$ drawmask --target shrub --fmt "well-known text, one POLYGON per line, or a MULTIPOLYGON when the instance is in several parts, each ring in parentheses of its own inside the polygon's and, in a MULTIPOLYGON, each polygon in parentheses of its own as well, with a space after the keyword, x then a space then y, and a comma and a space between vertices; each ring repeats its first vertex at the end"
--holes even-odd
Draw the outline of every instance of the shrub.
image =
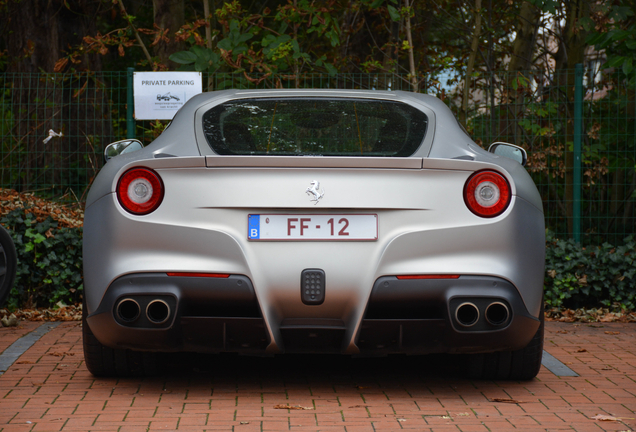
POLYGON ((634 236, 625 237, 623 246, 615 247, 608 243, 599 246, 583 247, 572 240, 563 240, 555 238, 549 231, 546 237, 546 271, 544 288, 546 305, 550 307, 563 307, 576 308, 602 305, 619 309, 634 310, 636 305, 636 245, 634 236))
POLYGON ((18 208, 4 215, 0 221, 10 232, 16 247, 18 262, 15 283, 7 301, 7 306, 11 309, 23 307, 49 306, 59 302, 71 304, 79 301, 83 289, 82 270, 82 229, 60 227, 51 217, 38 221, 29 208, 18 208))
MULTIPOLYGON (((11 309, 22 307, 45 307, 61 302, 68 304, 80 302, 83 290, 82 267, 82 228, 59 227, 57 222, 49 216, 38 221, 29 208, 18 208, 1 217, 0 221, 9 231, 15 243, 18 259, 16 281, 7 301, 7 306, 11 309)), ((546 237, 545 301, 548 308, 572 308, 601 306, 632 310, 636 309, 636 242, 633 235, 625 238, 623 245, 616 247, 606 243, 600 246, 583 247, 572 240, 560 240, 548 231, 546 237)))

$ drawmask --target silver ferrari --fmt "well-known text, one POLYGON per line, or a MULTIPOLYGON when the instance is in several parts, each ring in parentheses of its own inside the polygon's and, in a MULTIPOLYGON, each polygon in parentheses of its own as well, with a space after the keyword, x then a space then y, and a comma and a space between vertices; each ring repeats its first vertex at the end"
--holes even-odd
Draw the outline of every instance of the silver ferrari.
POLYGON ((160 137, 144 148, 134 139, 113 143, 105 149, 107 161, 91 188, 86 205, 84 228, 84 349, 87 368, 95 375, 133 375, 153 372, 157 352, 230 352, 247 354, 320 353, 367 355, 447 353, 464 354, 474 378, 531 379, 539 372, 543 342, 544 221, 541 198, 525 167, 525 150, 510 144, 495 142, 487 152, 473 142, 444 103, 431 96, 406 92, 330 90, 236 90, 203 93, 186 102, 160 137))

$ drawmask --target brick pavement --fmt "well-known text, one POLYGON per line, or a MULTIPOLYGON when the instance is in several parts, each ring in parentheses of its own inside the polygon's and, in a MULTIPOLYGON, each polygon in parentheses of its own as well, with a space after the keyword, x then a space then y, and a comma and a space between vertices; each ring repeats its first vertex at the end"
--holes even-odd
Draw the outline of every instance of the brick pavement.
MULTIPOLYGON (((454 431, 636 431, 636 324, 581 324, 547 323, 545 349, 580 375, 576 377, 557 377, 543 367, 537 379, 527 382, 472 381, 461 378, 461 367, 444 356, 356 359, 334 356, 288 356, 272 358, 190 355, 170 356, 170 373, 155 378, 97 379, 89 374, 83 364, 80 327, 78 323, 63 323, 45 335, 0 377, 0 431, 152 431, 165 430, 192 431, 267 431, 284 430, 307 431, 454 431), (598 421, 590 418, 598 414, 616 417, 621 421, 598 421), (275 409, 275 405, 287 405, 309 409, 275 409), (496 398, 519 402, 496 402, 496 398)), ((18 328, 0 328, 0 352, 21 336, 37 328, 39 323, 25 322, 18 328)))

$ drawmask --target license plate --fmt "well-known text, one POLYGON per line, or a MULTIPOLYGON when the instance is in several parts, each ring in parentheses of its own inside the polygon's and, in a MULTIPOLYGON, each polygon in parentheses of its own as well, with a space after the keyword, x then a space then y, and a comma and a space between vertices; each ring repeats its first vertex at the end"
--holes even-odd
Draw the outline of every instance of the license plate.
POLYGON ((309 215, 289 214, 249 214, 248 219, 248 240, 306 241, 373 241, 378 239, 378 218, 376 214, 313 214, 309 215))

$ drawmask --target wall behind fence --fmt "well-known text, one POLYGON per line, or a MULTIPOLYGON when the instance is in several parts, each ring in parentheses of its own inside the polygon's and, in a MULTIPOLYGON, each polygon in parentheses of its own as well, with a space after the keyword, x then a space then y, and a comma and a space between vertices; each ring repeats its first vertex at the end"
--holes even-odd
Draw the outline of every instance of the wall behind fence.
MULTIPOLYGON (((528 169, 537 184, 543 199, 547 226, 560 237, 572 236, 585 243, 622 243, 622 239, 636 231, 636 91, 617 74, 603 75, 582 69, 553 73, 538 71, 484 74, 471 78, 468 104, 461 100, 463 82, 452 76, 430 76, 419 80, 419 91, 437 96, 444 100, 465 123, 473 138, 485 148, 494 141, 507 141, 523 146, 529 153, 528 169)), ((127 121, 128 73, 122 72, 63 74, 1 74, 0 121, 0 182, 0 186, 71 202, 84 200, 88 186, 103 164, 103 149, 109 142, 133 136, 147 144, 162 131, 166 121, 127 121), (50 130, 63 136, 54 136, 45 143, 50 130)), ((411 90, 408 77, 391 74, 309 74, 297 77, 287 75, 252 77, 248 78, 241 74, 218 74, 204 78, 204 88, 208 90, 235 88, 321 88, 388 90, 411 90)))

